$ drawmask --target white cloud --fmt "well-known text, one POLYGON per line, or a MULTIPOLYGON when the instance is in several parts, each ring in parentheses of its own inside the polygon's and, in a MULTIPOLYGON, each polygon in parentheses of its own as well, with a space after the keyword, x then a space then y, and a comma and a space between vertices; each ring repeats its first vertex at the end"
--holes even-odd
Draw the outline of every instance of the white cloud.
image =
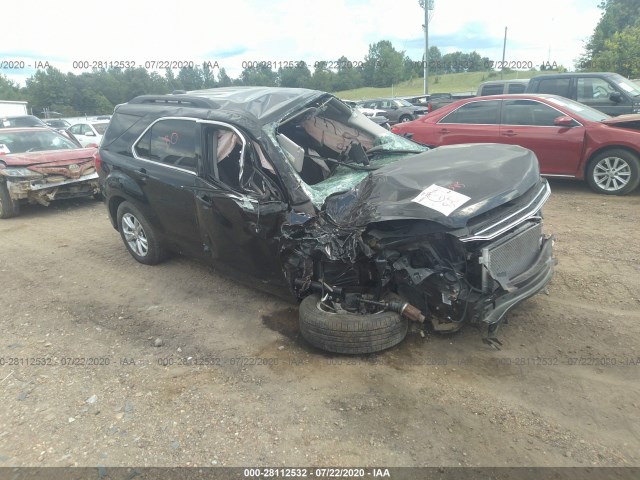
MULTIPOLYGON (((169 3, 148 0, 91 2, 77 0, 52 3, 44 0, 11 3, 11 17, 22 21, 3 21, 4 59, 22 58, 32 66, 34 60, 47 61, 64 71, 81 72, 73 68, 73 61, 135 61, 137 65, 160 60, 217 61, 232 77, 241 73, 243 61, 275 61, 304 60, 310 63, 321 60, 337 60, 342 54, 353 60, 363 60, 370 44, 386 39, 415 59, 421 59, 424 14, 417 0, 330 0, 323 2, 292 0, 214 2, 207 3, 193 0, 169 3)), ((507 60, 533 60, 536 64, 548 59, 572 68, 574 60, 580 56, 584 42, 592 33, 600 14, 596 6, 597 0, 541 0, 525 8, 517 2, 459 0, 436 0, 430 27, 431 45, 439 46, 444 53, 455 50, 475 50, 493 60, 501 59, 504 27, 508 26, 507 60)), ((23 71, 1 70, 11 78, 24 78, 34 72, 28 69, 23 71)))

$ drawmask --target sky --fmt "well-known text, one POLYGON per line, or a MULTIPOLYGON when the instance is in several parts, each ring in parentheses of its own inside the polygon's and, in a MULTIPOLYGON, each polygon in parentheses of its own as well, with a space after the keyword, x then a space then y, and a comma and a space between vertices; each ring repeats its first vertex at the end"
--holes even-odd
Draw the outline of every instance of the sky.
MULTIPOLYGON (((0 73, 21 84, 34 73, 37 66, 51 65, 63 71, 78 74, 89 70, 81 67, 119 62, 150 67, 168 62, 210 63, 213 67, 223 67, 232 78, 237 77, 249 61, 270 62, 277 66, 287 66, 304 60, 313 72, 313 63, 320 61, 335 61, 343 55, 353 61, 363 61, 371 44, 385 39, 416 61, 420 61, 424 50, 424 11, 417 0, 328 0, 312 2, 304 0, 256 0, 163 2, 158 0, 60 1, 30 0, 11 2, 3 7, 9 14, 2 23, 3 40, 0 46, 0 73), (8 16, 21 21, 7 21, 8 16)), ((600 17, 599 0, 541 0, 526 3, 497 0, 434 0, 429 25, 429 45, 438 47, 442 53, 475 51, 493 61, 501 61, 504 35, 507 26, 506 61, 538 66, 543 62, 562 64, 572 71, 600 17)))

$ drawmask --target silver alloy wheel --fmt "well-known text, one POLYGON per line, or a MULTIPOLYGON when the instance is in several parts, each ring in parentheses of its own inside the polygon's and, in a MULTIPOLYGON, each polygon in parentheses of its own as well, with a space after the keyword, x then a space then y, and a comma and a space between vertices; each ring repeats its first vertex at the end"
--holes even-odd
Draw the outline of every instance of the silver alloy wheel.
POLYGON ((130 213, 125 213, 122 217, 122 230, 125 238, 131 250, 138 256, 143 257, 148 254, 148 241, 146 235, 142 226, 136 217, 130 213))
POLYGON ((617 191, 623 188, 629 183, 632 174, 630 165, 625 159, 615 156, 609 156, 603 158, 595 165, 592 176, 595 183, 603 190, 612 192, 617 191))

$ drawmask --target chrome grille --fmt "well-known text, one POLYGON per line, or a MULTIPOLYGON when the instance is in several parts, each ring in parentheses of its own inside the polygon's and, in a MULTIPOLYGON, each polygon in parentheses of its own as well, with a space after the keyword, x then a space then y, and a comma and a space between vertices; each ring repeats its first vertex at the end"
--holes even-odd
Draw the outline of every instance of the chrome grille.
POLYGON ((471 235, 465 237, 461 237, 460 241, 465 242, 489 240, 493 240, 507 231, 531 218, 539 216, 540 210, 550 195, 551 191, 547 182, 545 180, 544 184, 529 203, 518 210, 505 217, 500 219, 479 231, 471 235))
POLYGON ((512 279, 526 270, 532 265, 540 250, 540 242, 542 234, 542 223, 538 222, 520 229, 511 235, 504 238, 482 249, 482 260, 492 277, 512 279))

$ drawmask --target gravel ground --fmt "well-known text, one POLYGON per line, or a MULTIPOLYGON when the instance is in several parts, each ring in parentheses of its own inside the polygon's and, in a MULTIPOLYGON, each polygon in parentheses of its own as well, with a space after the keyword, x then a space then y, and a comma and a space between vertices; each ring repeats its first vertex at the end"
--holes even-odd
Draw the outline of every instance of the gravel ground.
POLYGON ((1 256, 0 323, 3 333, 0 345, 0 466, 371 466, 640 466, 640 240, 640 191, 622 198, 592 194, 584 184, 554 181, 552 196, 545 211, 546 231, 556 234, 557 272, 548 290, 514 308, 498 334, 504 346, 499 352, 482 343, 478 330, 469 327, 456 334, 420 336, 415 328, 400 346, 378 354, 352 357, 326 354, 307 345, 298 333, 296 306, 241 285, 192 260, 178 256, 157 267, 140 266, 127 253, 102 204, 91 200, 26 207, 18 218, 0 221, 1 256))

